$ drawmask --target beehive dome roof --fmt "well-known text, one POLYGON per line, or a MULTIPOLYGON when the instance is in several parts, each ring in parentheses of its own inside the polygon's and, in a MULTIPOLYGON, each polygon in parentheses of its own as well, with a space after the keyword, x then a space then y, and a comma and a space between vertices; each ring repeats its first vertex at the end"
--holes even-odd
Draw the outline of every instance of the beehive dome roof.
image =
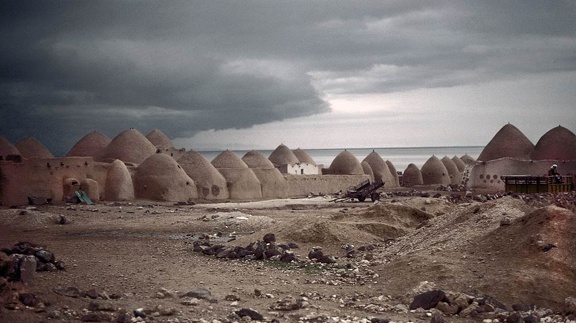
POLYGON ((298 163, 299 161, 295 154, 288 147, 281 143, 271 154, 268 159, 276 166, 285 165, 290 165, 298 163))
POLYGON ((462 160, 461 158, 455 155, 455 156, 452 157, 452 159, 460 172, 463 172, 465 169, 466 165, 462 160))
POLYGON ((115 137, 104 150, 102 154, 98 159, 100 161, 109 161, 117 159, 127 162, 138 164, 142 163, 147 158, 155 154, 156 148, 149 140, 136 129, 129 129, 122 132, 115 137))
POLYGON ((222 175, 206 157, 199 153, 191 149, 178 159, 178 162, 184 170, 195 182, 200 197, 211 199, 224 199, 229 197, 225 179, 222 175))
POLYGON ((381 180, 385 183, 384 187, 389 188, 387 187, 392 187, 396 186, 396 180, 394 176, 391 172, 387 164, 381 157, 377 152, 373 151, 362 160, 369 163, 373 171, 375 180, 381 180))
POLYGON ((0 156, 5 157, 8 155, 20 155, 20 153, 17 148, 13 145, 6 139, 4 137, 0 136, 0 156))
POLYGON ((233 152, 229 150, 225 150, 218 155, 212 160, 212 164, 215 168, 219 169, 223 168, 234 169, 239 169, 248 168, 245 162, 233 152))
POLYGON ((364 171, 359 161, 353 154, 346 150, 344 150, 337 155, 330 165, 329 170, 331 174, 336 174, 359 175, 364 174, 364 171))
POLYGON ((385 161, 385 162, 389 169, 389 170, 393 177, 395 181, 395 186, 399 186, 399 177, 396 169, 392 162, 388 160, 385 161))
POLYGON ((306 163, 316 165, 316 164, 312 157, 304 150, 300 148, 296 148, 298 149, 293 150, 294 155, 295 155, 300 163, 306 163))
POLYGON ((423 181, 422 174, 420 170, 415 164, 411 163, 410 163, 404 171, 403 173, 402 180, 402 186, 407 187, 411 187, 417 185, 422 185, 423 181))
POLYGON ((54 158, 54 155, 40 142, 31 136, 28 136, 14 145, 20 153, 22 157, 27 158, 54 158))
POLYGON ((173 147, 173 145, 168 137, 161 131, 157 129, 154 129, 146 135, 146 137, 154 146, 164 148, 169 148, 173 147))
POLYGON ((97 131, 92 131, 83 137, 71 148, 67 154, 68 157, 74 156, 89 157, 95 157, 99 156, 110 143, 111 139, 107 136, 97 131))
POLYGON ((108 170, 105 185, 104 194, 106 200, 115 201, 133 200, 135 196, 133 182, 129 171, 124 163, 117 159, 110 166, 108 170))
POLYGON ((484 148, 478 158, 477 160, 486 161, 507 157, 519 159, 527 159, 534 148, 534 144, 517 128, 511 124, 504 125, 484 148))
POLYGON ((459 158, 467 165, 474 165, 476 163, 475 159, 470 156, 467 154, 464 155, 459 158))
POLYGON ((185 201, 198 197, 194 181, 189 177, 178 163, 171 157, 165 154, 158 153, 150 156, 143 161, 138 167, 134 179, 135 192, 138 197, 154 200, 169 201, 185 201))
POLYGON ((438 184, 447 185, 451 183, 448 171, 440 159, 433 155, 433 156, 428 159, 422 167, 421 171, 424 185, 438 184))
POLYGON ((362 161, 361 164, 362 170, 363 168, 364 174, 365 174, 370 176, 370 180, 373 181, 374 181, 374 174, 370 165, 366 161, 362 161))
POLYGON ((441 161, 447 169, 451 184, 460 184, 462 179, 462 173, 459 171, 457 166, 452 159, 446 156, 444 156, 441 160, 441 161))
POLYGON ((537 143, 530 157, 535 160, 576 160, 576 136, 573 132, 566 128, 561 126, 557 126, 544 134, 537 143))
POLYGON ((256 169, 273 169, 275 168, 271 161, 258 151, 253 150, 248 152, 242 157, 242 159, 246 164, 249 168, 256 169))

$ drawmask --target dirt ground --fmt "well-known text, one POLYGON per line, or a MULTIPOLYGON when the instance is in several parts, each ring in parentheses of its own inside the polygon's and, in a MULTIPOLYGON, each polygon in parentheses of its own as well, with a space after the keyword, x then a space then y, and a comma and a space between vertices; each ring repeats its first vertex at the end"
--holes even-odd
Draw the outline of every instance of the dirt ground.
MULTIPOLYGON (((0 247, 9 247, 20 241, 28 241, 44 247, 65 263, 66 270, 36 272, 32 283, 21 288, 39 296, 46 305, 32 308, 21 305, 11 309, 0 306, 0 322, 44 322, 119 321, 124 309, 133 321, 176 322, 241 322, 250 320, 234 313, 242 309, 251 309, 262 315, 267 322, 428 322, 437 310, 408 310, 415 295, 435 288, 450 293, 489 296, 505 304, 510 311, 519 304, 546 309, 550 312, 562 313, 566 297, 576 297, 576 218, 570 210, 554 206, 534 207, 517 198, 507 197, 485 202, 452 203, 443 198, 421 197, 389 197, 377 202, 334 203, 329 196, 312 198, 242 202, 180 204, 143 201, 128 203, 102 203, 95 205, 49 205, 15 209, 0 209, 0 247), (244 246, 263 239, 266 233, 274 233, 277 243, 295 243, 299 248, 292 249, 299 260, 296 264, 276 261, 220 258, 194 251, 193 241, 203 240, 230 246, 244 246), (336 263, 323 264, 308 260, 308 252, 320 246, 324 254, 332 256, 336 263), (80 295, 67 295, 61 291, 68 287, 81 291, 80 295), (147 317, 136 319, 134 312, 142 308, 147 317), (62 215, 66 218, 66 224, 58 224, 62 215), (105 314, 89 316, 94 312, 105 314)), ((475 322, 483 318, 441 315, 449 322, 475 322)))

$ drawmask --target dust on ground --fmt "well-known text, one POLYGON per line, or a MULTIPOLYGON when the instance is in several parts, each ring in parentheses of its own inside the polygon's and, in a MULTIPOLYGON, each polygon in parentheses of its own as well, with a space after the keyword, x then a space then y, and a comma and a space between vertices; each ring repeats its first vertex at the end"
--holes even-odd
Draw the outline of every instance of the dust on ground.
MULTIPOLYGON (((49 304, 43 309, 20 307, 10 310, 0 307, 0 322, 38 322, 52 320, 70 322, 85 320, 93 299, 86 297, 71 297, 53 292, 57 288, 74 287, 82 291, 96 290, 105 296, 116 295, 111 299, 113 310, 99 320, 114 319, 125 309, 130 315, 136 308, 153 309, 147 320, 159 322, 231 322, 238 318, 237 310, 249 308, 263 315, 265 321, 296 322, 332 318, 332 322, 368 322, 377 317, 399 322, 430 321, 430 312, 407 310, 413 298, 423 287, 461 293, 489 295, 510 307, 514 304, 534 305, 561 312, 566 297, 576 297, 576 220, 571 210, 554 206, 534 207, 517 198, 507 197, 485 202, 452 203, 443 198, 405 197, 388 198, 375 203, 335 203, 328 197, 234 203, 199 203, 194 205, 148 202, 47 206, 24 209, 0 209, 0 247, 8 247, 20 241, 28 241, 44 246, 66 264, 66 271, 37 272, 32 283, 21 288, 37 294, 49 304), (292 250, 304 264, 295 265, 269 260, 222 259, 193 252, 193 242, 201 238, 227 245, 244 246, 261 239, 267 233, 274 233, 278 243, 294 243, 299 247, 292 250), (307 259, 308 252, 316 246, 334 257, 336 264, 316 264, 307 259), (184 293, 200 289, 209 291, 211 298, 191 300, 179 297, 184 293), (308 305, 286 310, 280 302, 303 296, 308 305), (348 258, 350 248, 360 251, 348 258), (64 216, 66 224, 58 224, 64 216)), ((475 319, 454 316, 448 319, 453 322, 467 322, 475 319)))

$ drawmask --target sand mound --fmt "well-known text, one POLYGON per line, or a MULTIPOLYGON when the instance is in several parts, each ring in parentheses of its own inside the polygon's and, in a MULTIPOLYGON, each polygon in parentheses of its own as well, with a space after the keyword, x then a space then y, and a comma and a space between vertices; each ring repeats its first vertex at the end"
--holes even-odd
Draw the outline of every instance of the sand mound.
POLYGON ((414 275, 411 279, 402 281, 408 286, 424 280, 436 283, 440 289, 444 284, 456 290, 484 293, 492 296, 510 306, 514 304, 533 304, 544 307, 560 310, 565 298, 576 293, 576 254, 572 251, 576 249, 576 216, 568 210, 552 206, 536 210, 518 199, 506 197, 495 201, 459 206, 456 211, 432 218, 423 226, 399 238, 393 243, 375 256, 388 264, 385 269, 390 277, 401 277, 408 267, 414 275))
POLYGON ((398 238, 414 230, 434 216, 409 206, 390 204, 379 204, 362 211, 351 214, 337 214, 329 219, 319 219, 311 221, 307 219, 288 223, 280 232, 286 239, 301 243, 342 243, 346 242, 363 243, 375 243, 398 238))
MULTIPOLYGON (((496 281, 492 284, 493 293, 505 301, 531 303, 559 310, 562 306, 565 298, 576 295, 576 248, 576 215, 569 210, 553 206, 547 206, 517 219, 509 225, 502 226, 483 237, 479 238, 470 245, 474 250, 481 250, 492 251, 494 261, 501 271, 505 270, 509 276, 505 278, 496 276, 491 278, 496 281)), ((496 271, 498 267, 490 269, 496 271)))

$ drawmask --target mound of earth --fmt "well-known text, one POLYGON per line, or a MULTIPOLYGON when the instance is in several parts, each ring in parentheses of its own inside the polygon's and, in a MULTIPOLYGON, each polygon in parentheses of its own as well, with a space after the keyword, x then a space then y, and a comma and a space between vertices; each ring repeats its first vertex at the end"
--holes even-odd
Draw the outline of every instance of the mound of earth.
POLYGON ((540 306, 560 310, 565 299, 576 294, 576 258, 569 250, 576 250, 576 236, 568 234, 576 229, 575 215, 569 210, 551 206, 539 209, 530 207, 520 200, 508 197, 481 204, 472 204, 460 210, 430 219, 424 226, 399 238, 395 243, 381 250, 374 255, 388 275, 390 286, 404 286, 397 290, 398 294, 422 281, 435 282, 440 288, 487 294, 509 305, 517 303, 540 306))

